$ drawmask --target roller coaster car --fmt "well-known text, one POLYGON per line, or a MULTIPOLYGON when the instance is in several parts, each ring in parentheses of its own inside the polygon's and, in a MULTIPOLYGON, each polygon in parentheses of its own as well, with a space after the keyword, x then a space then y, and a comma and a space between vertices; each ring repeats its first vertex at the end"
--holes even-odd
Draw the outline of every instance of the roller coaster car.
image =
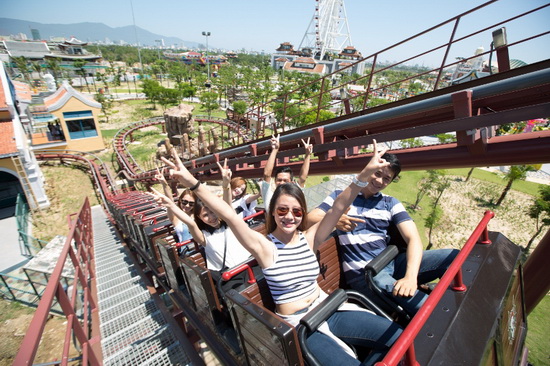
MULTIPOLYGON (((226 302, 232 317, 248 365, 303 365, 304 363, 296 329, 274 313, 275 306, 265 279, 262 279, 240 292, 231 290, 226 293, 226 302)), ((318 283, 324 291, 330 294, 340 287, 342 280, 336 236, 330 236, 318 249, 316 254, 320 262, 321 272, 318 278, 318 283)))
POLYGON ((399 231, 395 225, 391 224, 388 228, 387 234, 390 239, 389 245, 375 258, 365 266, 365 279, 373 293, 372 300, 382 309, 387 313, 392 315, 397 322, 403 326, 407 325, 414 314, 409 314, 384 291, 377 286, 373 279, 376 275, 394 259, 398 254, 406 251, 407 244, 399 231))
MULTIPOLYGON (((261 270, 254 259, 223 273, 213 272, 207 269, 203 248, 193 248, 186 256, 178 256, 173 247, 169 242, 172 238, 156 238, 156 243, 161 256, 161 260, 164 268, 166 280, 171 288, 186 299, 186 303, 176 304, 181 308, 187 305, 191 307, 195 313, 201 320, 201 324, 209 327, 212 332, 218 335, 219 339, 232 357, 238 359, 241 352, 230 315, 224 302, 224 293, 229 289, 235 289, 239 291, 250 285, 249 279, 263 276, 261 270), (253 271, 254 275, 248 275, 253 271), (246 271, 249 267, 251 271, 246 271)), ((253 227, 260 232, 265 233, 265 225, 262 223, 253 227)))
MULTIPOLYGON (((520 361, 523 357, 526 329, 526 316, 523 304, 523 292, 522 269, 520 261, 521 249, 499 233, 489 232, 490 244, 477 243, 466 259, 462 267, 463 282, 466 290, 450 288, 445 290, 444 294, 427 320, 423 325, 414 342, 416 358, 420 365, 437 365, 444 364, 452 360, 458 364, 471 365, 510 365, 525 364, 526 360, 520 361)), ((390 245, 374 260, 365 267, 367 281, 372 290, 383 300, 382 305, 387 307, 401 319, 407 318, 406 324, 415 314, 407 314, 380 289, 375 284, 372 278, 403 250, 400 245, 390 245)))
POLYGON ((453 359, 453 363, 465 365, 523 365, 527 363, 524 346, 527 330, 526 315, 524 305, 522 266, 520 261, 522 250, 500 233, 489 232, 490 244, 477 243, 463 264, 462 269, 463 282, 466 287, 466 291, 447 290, 420 331, 414 342, 417 360, 422 365, 442 365, 453 359))

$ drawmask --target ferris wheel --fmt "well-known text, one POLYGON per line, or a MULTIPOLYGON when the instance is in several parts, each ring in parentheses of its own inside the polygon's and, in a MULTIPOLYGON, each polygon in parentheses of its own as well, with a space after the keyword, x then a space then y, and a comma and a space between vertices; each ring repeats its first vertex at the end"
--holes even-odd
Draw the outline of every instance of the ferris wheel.
POLYGON ((322 60, 327 53, 338 54, 347 45, 352 45, 351 37, 347 20, 347 16, 344 4, 344 0, 315 0, 315 12, 312 18, 304 36, 299 46, 299 50, 310 49, 314 58, 322 60))

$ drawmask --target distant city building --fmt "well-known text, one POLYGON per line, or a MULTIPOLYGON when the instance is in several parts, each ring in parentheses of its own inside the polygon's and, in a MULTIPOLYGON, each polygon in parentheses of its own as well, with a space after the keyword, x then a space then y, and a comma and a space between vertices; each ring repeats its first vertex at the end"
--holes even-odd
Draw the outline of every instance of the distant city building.
POLYGON ((35 40, 40 40, 42 39, 40 33, 38 29, 31 29, 32 39, 35 40))
POLYGON ((93 76, 97 70, 97 66, 92 64, 97 64, 101 60, 101 56, 87 52, 83 47, 88 44, 73 37, 71 39, 60 42, 32 41, 22 42, 23 41, 6 40, 0 41, 0 55, 7 54, 9 61, 15 57, 24 57, 30 61, 36 61, 41 60, 46 61, 49 59, 58 59, 60 67, 71 69, 73 62, 79 60, 86 61, 87 64, 82 67, 87 71, 87 76, 93 76))
POLYGON ((14 39, 19 40, 26 41, 28 38, 26 34, 24 33, 19 33, 14 36, 14 39))

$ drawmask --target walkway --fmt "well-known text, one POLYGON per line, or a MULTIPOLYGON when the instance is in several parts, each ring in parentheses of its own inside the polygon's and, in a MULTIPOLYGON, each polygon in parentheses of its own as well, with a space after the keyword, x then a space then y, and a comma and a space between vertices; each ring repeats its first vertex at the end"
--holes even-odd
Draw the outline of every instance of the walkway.
POLYGON ((92 213, 96 267, 101 340, 104 365, 200 365, 204 364, 190 343, 180 344, 175 335, 182 332, 174 323, 170 323, 163 315, 162 309, 158 306, 161 300, 155 295, 151 295, 122 243, 120 238, 100 206, 93 206, 92 213))
MULTIPOLYGON (((0 220, 0 231, 2 234, 2 240, 0 240, 0 251, 2 254, 0 257, 0 272, 7 273, 27 262, 30 258, 21 255, 19 244, 19 236, 17 227, 16 216, 10 216, 0 220)), ((3 215, 0 212, 0 217, 6 216, 9 214, 3 215)), ((14 210, 11 208, 6 208, 5 210, 14 210)))

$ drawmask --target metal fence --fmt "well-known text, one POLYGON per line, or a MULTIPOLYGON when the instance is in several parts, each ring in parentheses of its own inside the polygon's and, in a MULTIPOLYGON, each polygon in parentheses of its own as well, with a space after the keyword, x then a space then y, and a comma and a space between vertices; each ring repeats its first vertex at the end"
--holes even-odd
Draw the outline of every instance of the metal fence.
POLYGON ((31 219, 29 207, 22 194, 17 195, 15 212, 18 234, 19 232, 19 243, 21 255, 32 257, 43 248, 46 242, 39 239, 35 238, 29 234, 30 219, 31 219))

